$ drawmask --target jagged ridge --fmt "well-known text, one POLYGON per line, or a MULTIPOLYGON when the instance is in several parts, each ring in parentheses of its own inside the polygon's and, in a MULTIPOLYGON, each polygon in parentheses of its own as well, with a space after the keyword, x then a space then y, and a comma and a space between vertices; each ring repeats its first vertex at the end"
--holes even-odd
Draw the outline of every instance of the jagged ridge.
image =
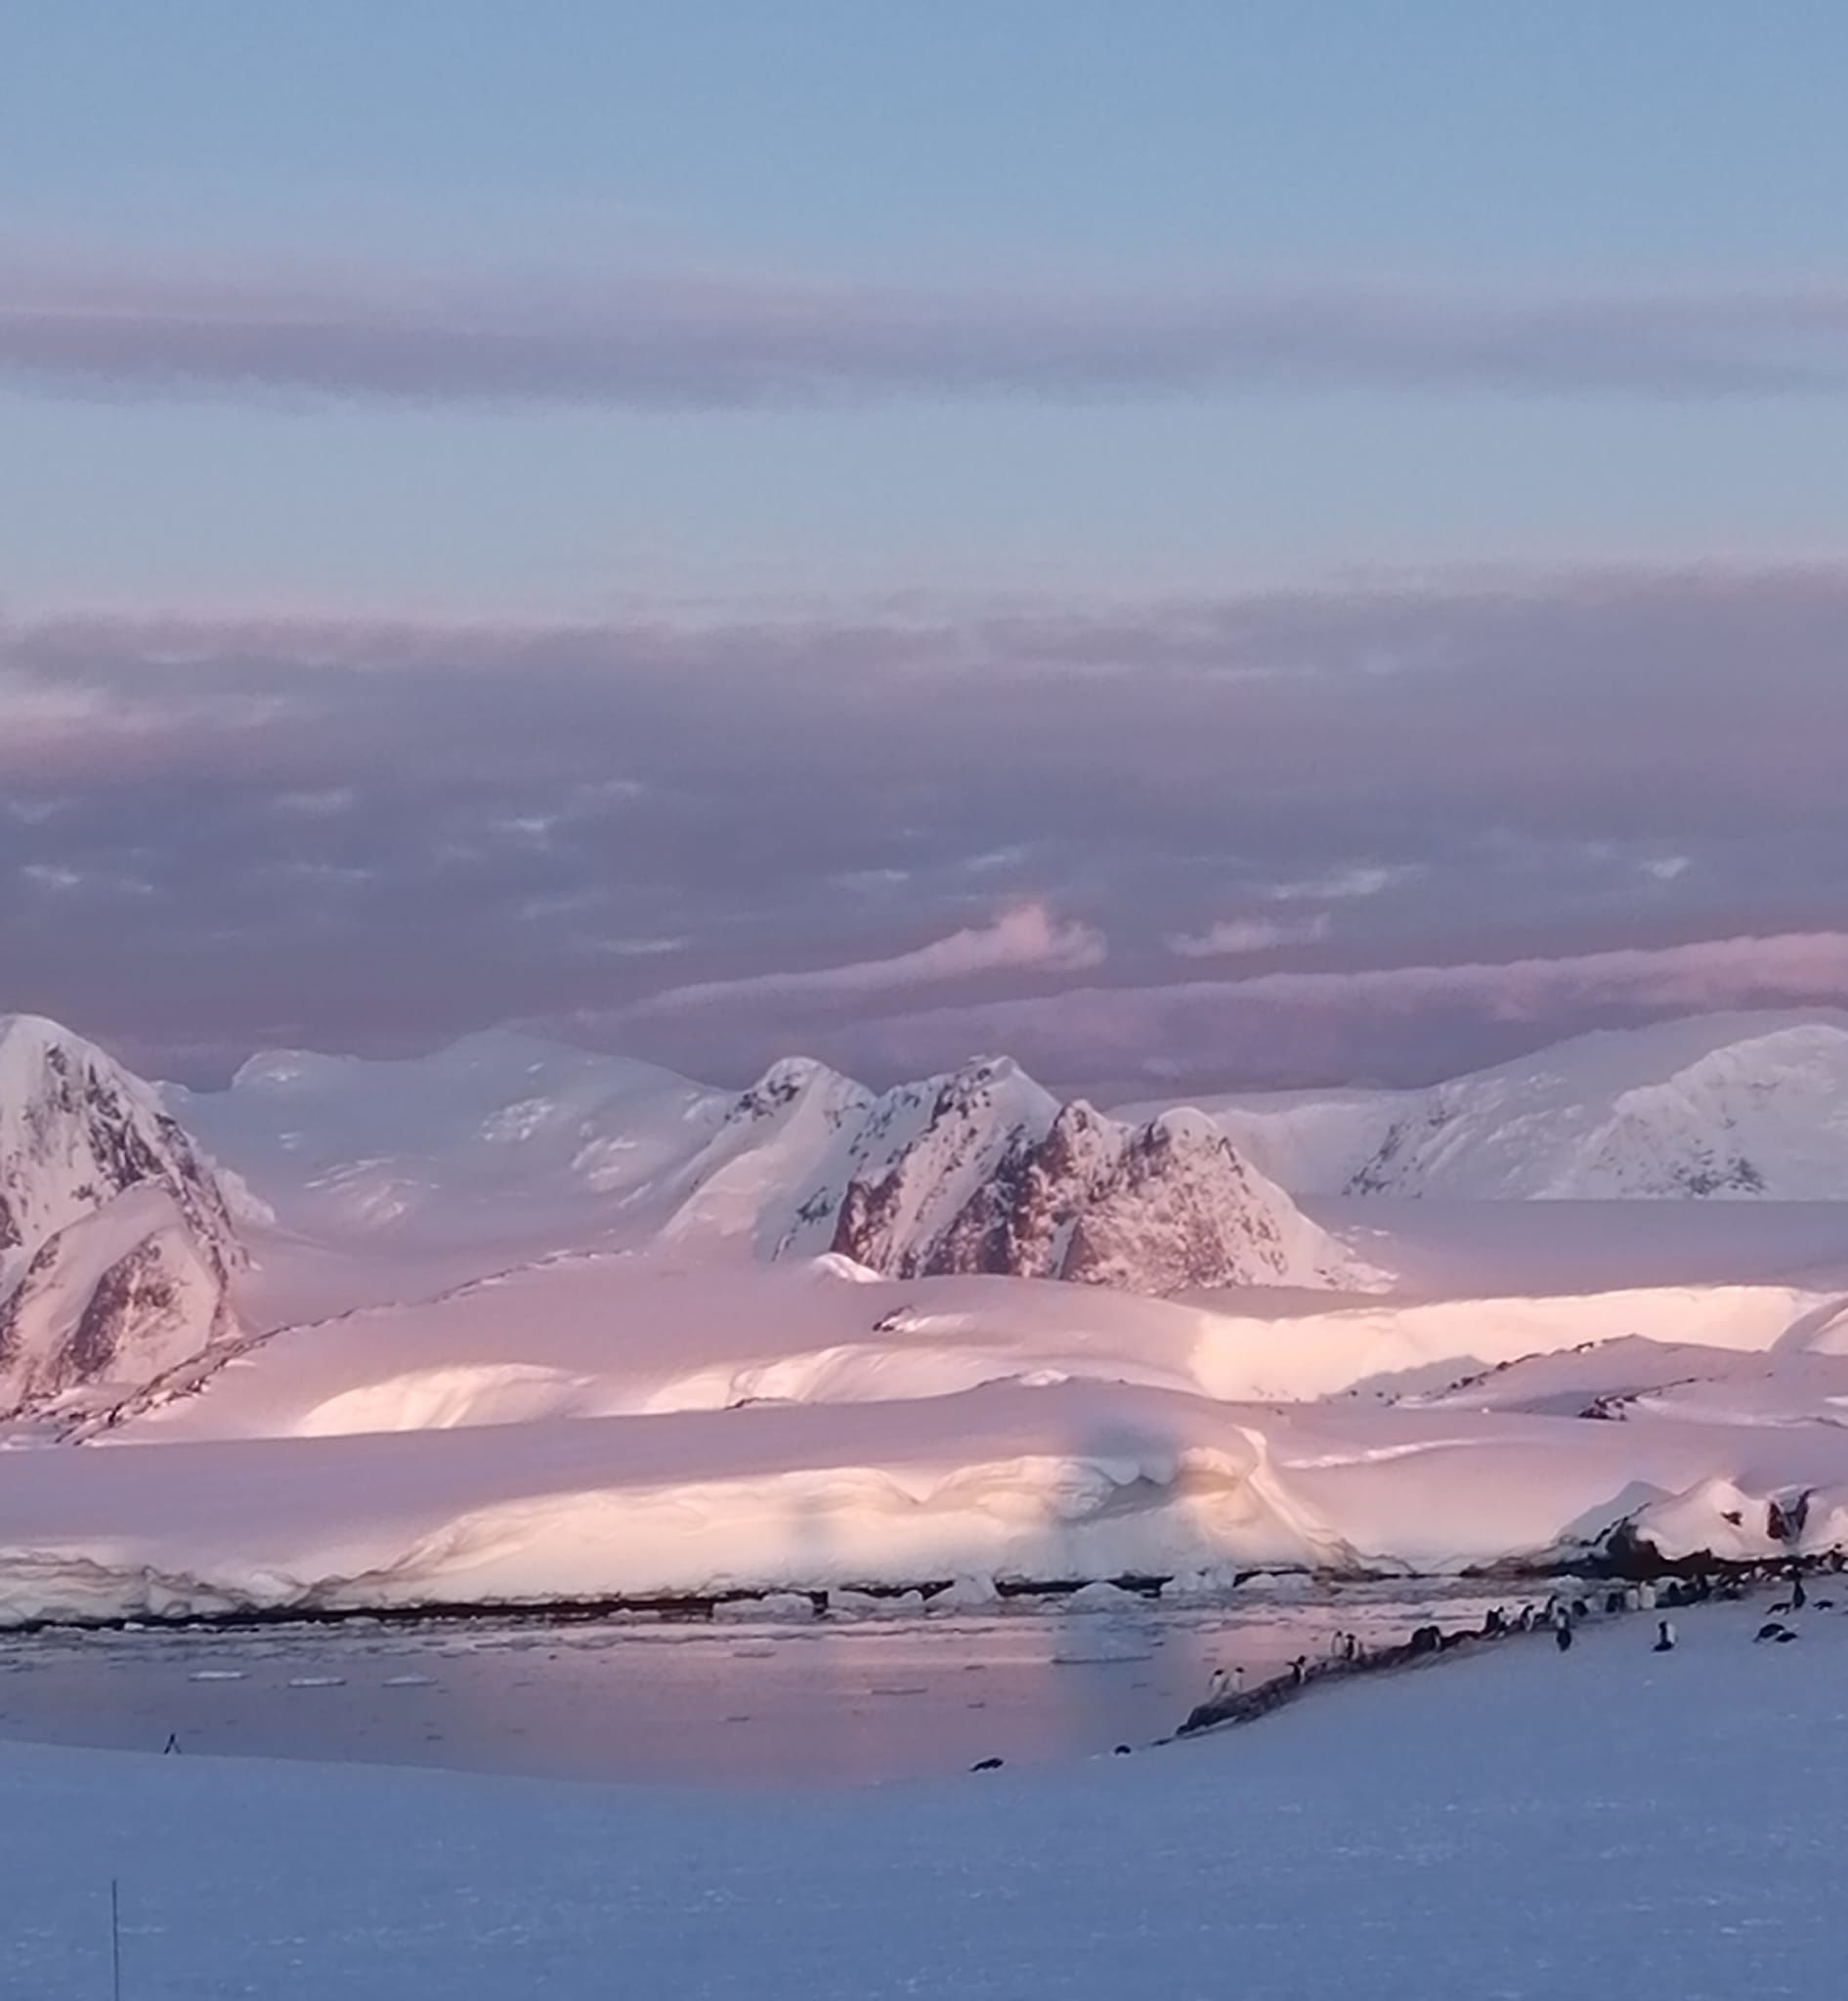
POLYGON ((208 1164, 150 1087, 84 1040, 34 1016, 0 1017, 0 1415, 107 1385, 132 1388, 229 1331, 226 1284, 242 1257, 225 1200, 208 1164))

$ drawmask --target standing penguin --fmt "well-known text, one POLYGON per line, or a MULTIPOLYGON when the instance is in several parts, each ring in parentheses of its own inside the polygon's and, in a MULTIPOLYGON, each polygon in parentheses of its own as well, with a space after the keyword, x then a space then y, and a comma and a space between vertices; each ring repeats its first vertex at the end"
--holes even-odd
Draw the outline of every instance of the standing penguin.
POLYGON ((1561 1620, 1556 1631, 1556 1644, 1559 1651, 1563 1653, 1570 1649, 1573 1643, 1573 1632, 1571 1620, 1568 1617, 1561 1620))
POLYGON ((1672 1622, 1662 1618, 1658 1622, 1658 1637, 1652 1651, 1662 1653, 1673 1650, 1677 1644, 1678 1635, 1672 1622))

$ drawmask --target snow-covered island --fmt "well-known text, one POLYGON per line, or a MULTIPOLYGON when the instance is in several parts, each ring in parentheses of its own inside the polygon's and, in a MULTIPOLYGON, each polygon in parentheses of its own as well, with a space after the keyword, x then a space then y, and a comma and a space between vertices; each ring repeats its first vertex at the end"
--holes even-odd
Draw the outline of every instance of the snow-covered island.
POLYGON ((722 1601, 745 1594, 903 1589, 951 1602, 1110 1578, 1198 1594, 1264 1570, 1355 1578, 1642 1561, 1821 1554, 1848 1540, 1848 1022, 1822 1014, 1720 1017, 1589 1039, 1395 1105, 1263 1100, 1108 1114, 1053 1096, 1005 1059, 877 1093, 811 1062, 785 1061, 740 1094, 610 1056, 495 1033, 409 1062, 266 1054, 221 1092, 159 1091, 54 1024, 18 1017, 0 1027, 0 1622, 39 1622, 584 1601, 722 1601))

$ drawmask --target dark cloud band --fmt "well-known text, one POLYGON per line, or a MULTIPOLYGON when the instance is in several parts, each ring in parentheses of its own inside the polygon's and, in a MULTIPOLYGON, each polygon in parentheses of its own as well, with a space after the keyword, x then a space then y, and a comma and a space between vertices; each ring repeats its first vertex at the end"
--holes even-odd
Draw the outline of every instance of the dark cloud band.
POLYGON ((797 1044, 887 1074, 1011 1040, 1057 1082, 1135 1078, 1152 1063, 1201 1082, 1247 1076, 1425 1076, 1623 1010, 1831 997, 1848 900, 1846 572, 1718 570, 1408 580, 1402 586, 1035 611, 982 605, 820 617, 465 627, 339 619, 67 618, 0 629, 0 932, 9 942, 0 1005, 30 1006, 159 1052, 290 1043, 407 1047, 512 1016, 585 1025, 636 1051, 730 1077, 797 1044), (1692 964, 1657 958, 1618 992, 1612 952, 1700 950, 1692 964), (1252 987, 1244 974, 1324 980, 1312 990, 1252 987), (1581 968, 1553 978, 1507 971, 1527 961, 1581 968))
POLYGON ((520 282, 342 285, 280 292, 247 281, 96 282, 18 269, 0 273, 0 374, 26 384, 149 397, 179 394, 581 404, 643 408, 721 408, 978 395, 1083 398, 1356 386, 1645 397, 1838 395, 1848 386, 1848 289, 1512 296, 1360 287, 1285 288, 1256 283, 1224 288, 1135 292, 908 289, 847 283, 695 281, 641 277, 567 288, 520 282))

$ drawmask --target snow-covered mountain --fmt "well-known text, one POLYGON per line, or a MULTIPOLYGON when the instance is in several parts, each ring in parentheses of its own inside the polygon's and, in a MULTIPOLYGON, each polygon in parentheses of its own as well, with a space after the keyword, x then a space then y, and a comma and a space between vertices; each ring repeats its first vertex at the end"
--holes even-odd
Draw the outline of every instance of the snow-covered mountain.
POLYGON ((76 1397, 92 1402, 140 1385, 230 1332, 227 1282, 241 1256, 227 1206, 211 1169, 152 1090, 88 1043, 43 1019, 0 1016, 0 1414, 76 1397))
POLYGON ((720 1128, 733 1097, 650 1065, 504 1031, 490 1031, 410 1060, 373 1060, 302 1051, 270 1051, 250 1057, 225 1090, 164 1089, 166 1108, 198 1139, 259 1213, 307 1240, 376 1245, 406 1258, 471 1245, 503 1261, 527 1248, 544 1251, 603 1238, 687 1163, 720 1128))
POLYGON ((1416 1091, 1297 1092, 1213 1099, 1207 1107, 1239 1151, 1297 1194, 1441 1195, 1482 1199, 1761 1197, 1786 1201, 1848 1201, 1848 1014, 1718 1014, 1580 1037, 1517 1061, 1416 1091))
POLYGON ((1059 1105, 1006 1062, 973 1066, 940 1083, 922 1127, 881 1162, 861 1162, 834 1206, 833 1249, 883 1274, 902 1277, 976 1273, 1057 1278, 1150 1293, 1237 1285, 1356 1286, 1367 1276, 1336 1241, 1308 1220, 1283 1192, 1248 1167, 1203 1115, 1175 1111, 1134 1128, 1109 1119, 1082 1100, 1059 1105))
MULTIPOLYGON (((230 1170, 223 1183, 261 1269, 234 1279, 241 1333, 219 1339, 233 1245, 212 1173, 143 1086, 40 1024, 10 1054, 8 1214, 30 1218, 9 1271, 12 1342, 31 1363, 23 1396, 86 1450, 0 1453, 0 1619, 716 1592, 1146 1576, 1221 1580, 1268 1564, 1353 1572, 1573 1560, 1617 1531, 1667 1552, 1778 1553, 1792 1495, 1809 1496, 1804 1548, 1848 1547, 1848 1433, 1840 1426, 1848 1259, 1828 1260, 1826 1215, 1747 1280, 1586 1284, 1584 1209, 1380 1204, 1365 1243, 1395 1270, 1406 1213, 1425 1230, 1464 1208, 1545 1238, 1548 1291, 1410 1285, 1364 1300, 1299 1283, 1353 1284, 1349 1254, 1272 1186, 1202 1113, 1118 1119, 1059 1099, 1000 1059, 879 1094, 812 1061, 782 1062, 742 1094, 515 1036, 487 1036, 408 1065, 269 1056, 228 1091, 168 1096, 230 1170), (1135 1296, 1255 1277, 1299 1284, 1135 1296)), ((1784 1089, 1841 1028, 1792 1020, 1681 1050, 1665 1075, 1744 1068, 1698 1103, 1754 1140, 1799 1128, 1784 1089)), ((1577 1132, 1556 1100, 1592 1074, 1584 1057, 1501 1101, 1525 1161, 1548 1131, 1577 1132)), ((1450 1115, 1494 1163, 1492 1111, 1467 1100, 1450 1115)), ((1608 1097, 1635 1087, 1635 1043, 1612 1038, 1608 1097)), ((1624 1240, 1698 1214, 1667 1208, 1616 1219, 1624 1240)), ((1741 1207, 1701 1223, 1780 1223, 1779 1212, 1741 1207)))
POLYGON ((1059 1277, 1145 1292, 1238 1284, 1360 1286, 1372 1275, 1246 1163, 1207 1119, 1173 1113, 1132 1128, 1081 1103, 1064 1104, 1005 1058, 974 1061, 952 1073, 878 1093, 811 1059, 784 1059, 742 1094, 713 1090, 642 1064, 494 1033, 423 1058, 392 1063, 277 1053, 252 1059, 223 1093, 172 1092, 170 1102, 287 1233, 440 1260, 448 1281, 559 1250, 663 1249, 693 1260, 731 1255, 769 1260, 837 1252, 888 1276, 966 1272, 1059 1277))

